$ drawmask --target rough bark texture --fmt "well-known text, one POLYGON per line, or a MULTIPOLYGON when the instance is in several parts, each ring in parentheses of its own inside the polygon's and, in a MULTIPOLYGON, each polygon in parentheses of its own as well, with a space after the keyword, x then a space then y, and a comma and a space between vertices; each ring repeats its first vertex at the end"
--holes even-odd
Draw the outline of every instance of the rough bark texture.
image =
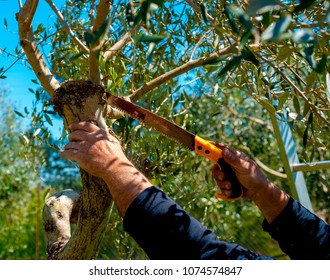
MULTIPOLYGON (((45 228, 47 247, 47 254, 49 259, 94 259, 97 255, 103 234, 107 225, 111 201, 111 196, 105 182, 99 178, 92 176, 83 170, 81 170, 81 176, 83 187, 78 199, 77 192, 62 192, 53 196, 46 202, 44 210, 45 228), (77 219, 77 226, 71 237, 70 221, 72 222, 77 219), (76 218, 74 214, 78 213, 76 218)), ((103 116, 107 106, 104 100, 104 91, 102 86, 96 85, 89 81, 67 81, 62 84, 60 88, 56 90, 53 100, 54 107, 63 118, 65 126, 75 121, 89 121, 96 124, 103 129, 108 130, 103 116)))

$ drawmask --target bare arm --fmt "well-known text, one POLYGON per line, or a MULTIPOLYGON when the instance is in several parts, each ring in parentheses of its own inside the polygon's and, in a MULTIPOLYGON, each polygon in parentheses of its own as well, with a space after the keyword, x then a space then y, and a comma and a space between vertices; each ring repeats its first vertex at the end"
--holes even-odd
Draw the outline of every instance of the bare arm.
POLYGON ((134 165, 128 160, 123 151, 119 142, 116 138, 92 124, 88 122, 73 123, 69 127, 71 133, 69 137, 70 142, 65 146, 65 150, 60 153, 60 157, 75 161, 79 164, 82 169, 95 176, 102 178, 107 184, 111 194, 121 215, 124 216, 128 207, 135 198, 144 190, 152 185, 144 175, 134 167, 134 165))
MULTIPOLYGON (((287 194, 272 183, 253 161, 244 154, 227 145, 214 143, 223 150, 223 158, 227 163, 231 165, 235 172, 237 177, 243 188, 243 197, 253 200, 254 202, 263 214, 266 220, 270 223, 281 213, 289 201, 289 195, 287 194)), ((231 195, 231 181, 226 179, 226 174, 223 173, 217 165, 214 165, 212 172, 213 176, 224 195, 229 196, 231 195)))

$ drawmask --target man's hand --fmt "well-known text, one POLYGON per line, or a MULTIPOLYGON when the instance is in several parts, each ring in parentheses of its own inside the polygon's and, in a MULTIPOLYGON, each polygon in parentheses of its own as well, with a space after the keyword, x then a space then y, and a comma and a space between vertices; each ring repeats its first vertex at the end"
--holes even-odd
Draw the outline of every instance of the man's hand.
POLYGON ((116 138, 89 122, 75 122, 70 125, 69 128, 71 132, 69 136, 69 143, 65 146, 64 151, 60 153, 60 157, 75 161, 77 162, 82 169, 95 176, 103 178, 114 162, 120 159, 128 161, 122 150, 120 143, 116 138))
POLYGON ((70 143, 67 144, 64 151, 60 153, 60 157, 75 161, 79 164, 82 169, 93 175, 101 178, 106 182, 112 196, 121 215, 124 216, 128 207, 137 196, 147 188, 153 186, 144 175, 139 171, 135 167, 127 158, 124 153, 119 142, 116 138, 94 125, 88 122, 75 122, 68 127, 71 131, 69 137, 70 143))
MULTIPOLYGON (((223 150, 223 158, 233 169, 243 189, 243 197, 253 200, 254 202, 262 212, 267 221, 270 223, 278 216, 285 207, 289 200, 289 196, 273 184, 259 168, 256 163, 244 154, 227 145, 224 144, 212 143, 223 150)), ((223 194, 227 196, 231 195, 232 184, 230 180, 226 178, 226 174, 222 172, 218 165, 215 165, 212 170, 212 174, 223 194)))
MULTIPOLYGON (((223 158, 232 168, 236 174, 239 181, 243 188, 243 197, 254 200, 257 199, 258 194, 267 186, 270 182, 263 172, 259 168, 254 161, 244 154, 227 145, 224 144, 212 143, 217 146, 223 150, 223 158)), ((216 181, 223 194, 227 196, 231 195, 232 184, 230 180, 226 178, 226 174, 222 172, 218 165, 215 165, 212 170, 212 174, 216 181)))

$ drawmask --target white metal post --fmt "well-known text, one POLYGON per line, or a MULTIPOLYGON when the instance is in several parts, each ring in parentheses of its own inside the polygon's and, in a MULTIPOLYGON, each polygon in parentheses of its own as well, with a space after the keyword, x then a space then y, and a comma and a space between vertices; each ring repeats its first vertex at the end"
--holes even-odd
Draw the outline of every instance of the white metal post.
POLYGON ((291 193, 292 197, 298 200, 303 206, 312 211, 312 207, 310 199, 303 174, 301 171, 293 172, 292 166, 299 163, 299 159, 296 150, 296 146, 293 138, 291 132, 290 128, 286 121, 285 116, 281 115, 275 115, 270 114, 271 119, 275 135, 276 135, 277 141, 279 147, 280 153, 284 166, 285 171, 287 175, 291 193))

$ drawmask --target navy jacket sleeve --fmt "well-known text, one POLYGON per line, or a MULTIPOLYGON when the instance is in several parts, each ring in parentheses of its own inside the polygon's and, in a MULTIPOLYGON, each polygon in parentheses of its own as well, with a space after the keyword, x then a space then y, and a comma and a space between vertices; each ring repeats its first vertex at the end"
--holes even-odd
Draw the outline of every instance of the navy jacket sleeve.
POLYGON ((264 230, 268 231, 273 238, 278 241, 281 248, 291 259, 305 259, 309 260, 316 259, 330 259, 330 225, 326 223, 301 205, 300 203, 291 198, 287 206, 277 218, 270 224, 264 221, 263 226, 264 230))
POLYGON ((184 259, 227 259, 231 260, 242 259, 273 259, 270 257, 261 256, 236 244, 229 243, 217 240, 215 234, 200 224, 197 220, 192 217, 159 189, 155 187, 151 187, 142 192, 132 203, 129 207, 124 218, 124 228, 136 241, 144 250, 150 259, 165 259, 169 260, 184 259))

